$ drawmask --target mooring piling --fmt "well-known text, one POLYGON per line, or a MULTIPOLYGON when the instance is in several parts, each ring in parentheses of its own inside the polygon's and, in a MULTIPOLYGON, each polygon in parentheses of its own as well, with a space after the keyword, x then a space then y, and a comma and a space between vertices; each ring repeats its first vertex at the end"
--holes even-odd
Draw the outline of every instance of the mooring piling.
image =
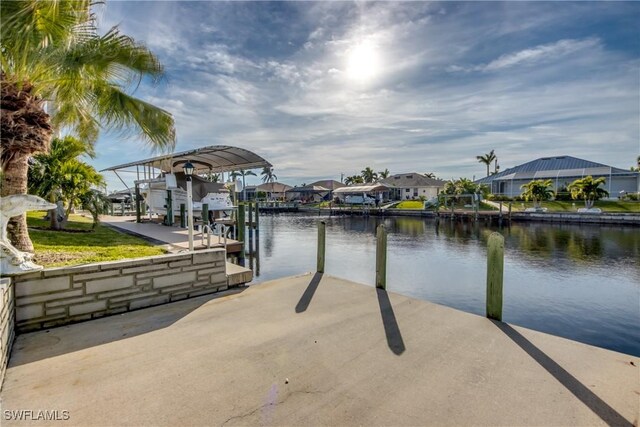
POLYGON ((494 232, 489 236, 487 248, 487 279, 486 302, 486 315, 488 318, 502 321, 503 289, 504 253, 504 238, 500 233, 494 232))
POLYGON ((377 239, 376 254, 376 279, 375 284, 377 288, 386 289, 386 277, 387 245, 387 232, 383 223, 377 226, 376 235, 377 239))

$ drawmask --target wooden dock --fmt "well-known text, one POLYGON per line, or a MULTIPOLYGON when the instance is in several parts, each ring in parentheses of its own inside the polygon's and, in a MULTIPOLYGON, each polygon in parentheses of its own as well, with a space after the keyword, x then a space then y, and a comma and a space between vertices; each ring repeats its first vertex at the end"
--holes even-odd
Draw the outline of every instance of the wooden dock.
MULTIPOLYGON (((257 285, 225 296, 201 297, 17 337, 1 394, 3 411, 37 409, 68 411, 70 425, 395 425, 606 425, 627 426, 638 425, 639 358, 587 345, 321 274, 307 274, 257 285)), ((24 425, 17 421, 4 420, 3 425, 24 425)))

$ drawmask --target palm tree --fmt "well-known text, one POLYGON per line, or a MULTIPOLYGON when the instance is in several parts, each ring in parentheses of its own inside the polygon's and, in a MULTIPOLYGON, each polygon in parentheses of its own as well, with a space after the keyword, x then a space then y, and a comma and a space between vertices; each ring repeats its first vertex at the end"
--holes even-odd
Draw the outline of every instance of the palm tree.
POLYGON ((430 172, 422 174, 427 178, 436 179, 436 177, 435 173, 430 172))
POLYGON ((277 180, 277 176, 274 174, 273 169, 272 167, 264 167, 261 173, 263 183, 273 182, 277 180))
POLYGON ((364 183, 364 180, 362 176, 358 175, 354 175, 346 178, 345 179, 344 183, 346 184, 344 185, 351 185, 360 184, 364 183))
POLYGON ((371 167, 366 167, 365 169, 361 171, 361 175, 365 183, 371 183, 377 180, 378 176, 376 172, 375 173, 371 167))
POLYGON ((222 178, 220 173, 207 172, 207 173, 202 174, 202 177, 207 180, 214 183, 217 183, 222 181, 222 178))
MULTIPOLYGON (((103 178, 94 168, 79 160, 78 157, 85 155, 93 156, 93 145, 70 136, 62 138, 53 138, 48 154, 41 153, 33 156, 28 173, 28 191, 40 196, 53 203, 61 200, 69 203, 68 214, 78 200, 78 196, 86 191, 93 185, 97 186, 103 183, 103 178)), ((61 229, 58 219, 57 209, 53 209, 49 213, 52 229, 61 229)))
POLYGON ((99 223, 99 214, 108 214, 111 203, 110 199, 103 193, 95 189, 91 189, 80 196, 80 201, 84 209, 88 210, 91 214, 93 220, 92 229, 95 229, 99 223))
POLYGON ((609 192, 599 186, 603 185, 607 182, 603 177, 595 179, 591 176, 590 176, 575 180, 567 188, 570 192, 573 199, 583 199, 585 203, 585 207, 588 209, 592 208, 596 200, 609 196, 609 192))
MULTIPOLYGON (((491 175, 490 174, 490 167, 491 163, 495 160, 497 165, 497 157, 494 152, 494 150, 491 150, 490 152, 481 156, 476 156, 476 158, 480 163, 484 163, 486 165, 487 169, 487 176, 491 175)), ((496 170, 497 172, 497 168, 496 166, 496 170)))
POLYGON ((390 174, 389 170, 385 168, 385 170, 380 172, 378 172, 378 177, 381 179, 385 179, 389 177, 390 175, 390 174))
POLYGON ((526 201, 533 200, 534 206, 536 208, 540 208, 540 202, 542 201, 549 200, 554 197, 554 193, 551 189, 552 185, 552 181, 549 179, 545 180, 533 180, 526 184, 523 184, 520 188, 524 190, 522 196, 526 201))
POLYGON ((238 177, 242 177, 243 187, 243 201, 246 201, 246 186, 245 177, 248 176, 256 176, 256 175, 253 171, 247 170, 241 170, 237 172, 233 171, 231 175, 232 175, 234 180, 238 177))
MULTIPOLYGON (((48 151, 53 130, 64 127, 84 140, 92 142, 97 139, 101 127, 123 131, 128 134, 135 131, 154 147, 163 149, 172 148, 175 142, 174 122, 170 113, 134 97, 127 91, 147 77, 155 83, 163 76, 163 68, 157 58, 145 46, 122 34, 114 27, 103 35, 98 34, 91 0, 66 1, 62 0, 39 1, 33 0, 0 2, 1 109, 0 130, 2 149, 0 160, 2 171, 2 196, 27 193, 28 158, 36 154, 48 151)), ((26 219, 23 215, 12 219, 9 235, 15 247, 25 251, 34 251, 26 226, 26 219)))

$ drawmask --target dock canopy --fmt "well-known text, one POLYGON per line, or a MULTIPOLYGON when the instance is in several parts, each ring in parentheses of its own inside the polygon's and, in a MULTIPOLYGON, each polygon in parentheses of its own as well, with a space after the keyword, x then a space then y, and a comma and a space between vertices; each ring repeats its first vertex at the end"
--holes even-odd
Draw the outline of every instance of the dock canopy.
POLYGON ((238 147, 219 145, 215 145, 181 152, 168 154, 115 166, 107 168, 101 171, 116 171, 127 168, 136 166, 142 166, 146 168, 151 168, 173 173, 183 171, 183 165, 188 161, 194 165, 194 174, 210 172, 214 173, 253 169, 272 166, 270 163, 260 156, 250 151, 238 147))
POLYGON ((333 193, 342 193, 346 194, 353 193, 360 193, 377 192, 388 191, 389 187, 386 185, 378 183, 372 183, 374 184, 365 185, 349 186, 340 188, 333 190, 333 193))

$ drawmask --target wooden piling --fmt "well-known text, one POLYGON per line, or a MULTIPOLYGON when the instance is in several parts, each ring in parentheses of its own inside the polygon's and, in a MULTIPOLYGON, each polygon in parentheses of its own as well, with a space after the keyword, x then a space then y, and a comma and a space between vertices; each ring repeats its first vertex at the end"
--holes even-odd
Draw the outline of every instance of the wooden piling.
POLYGON ((317 273, 324 273, 325 267, 325 259, 326 237, 325 239, 326 233, 326 223, 323 221, 319 221, 318 224, 317 252, 317 273))
POLYGON ((385 226, 381 223, 377 228, 376 235, 377 239, 376 254, 376 281, 375 285, 378 288, 386 289, 386 271, 387 249, 387 232, 385 226))
POLYGON ((141 215, 140 196, 139 185, 135 183, 135 201, 136 217, 136 221, 137 223, 141 223, 141 215))
POLYGON ((256 202, 255 205, 255 222, 256 238, 259 238, 259 202, 256 202))
POLYGON ((201 213, 203 226, 205 225, 209 225, 209 214, 208 205, 207 203, 203 203, 202 205, 202 209, 201 213))
POLYGON ((248 202, 248 224, 249 232, 252 233, 253 225, 253 204, 252 202, 248 202))
POLYGON ((487 280, 486 303, 486 316, 489 318, 502 321, 503 289, 504 253, 504 238, 500 233, 494 232, 489 236, 487 248, 487 280))
POLYGON ((238 238, 239 241, 244 242, 245 238, 245 208, 244 204, 240 204, 238 207, 237 226, 237 230, 238 230, 237 234, 238 238))
POLYGON ((171 226, 175 225, 174 224, 174 215, 172 203, 172 195, 171 190, 167 190, 166 207, 167 211, 166 220, 166 225, 171 226))
POLYGON ((186 205, 184 204, 180 204, 180 217, 181 215, 180 223, 180 227, 182 228, 186 228, 186 205))
POLYGON ((512 206, 512 202, 509 202, 508 207, 508 220, 511 221, 512 206))

